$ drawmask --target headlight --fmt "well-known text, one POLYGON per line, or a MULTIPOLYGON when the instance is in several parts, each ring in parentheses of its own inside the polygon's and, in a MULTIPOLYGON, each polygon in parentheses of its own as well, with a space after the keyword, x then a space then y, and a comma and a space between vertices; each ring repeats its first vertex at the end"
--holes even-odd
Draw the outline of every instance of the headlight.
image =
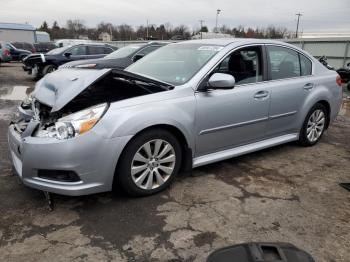
POLYGON ((65 139, 72 138, 87 132, 97 123, 104 113, 107 108, 107 103, 97 105, 58 119, 54 126, 49 127, 45 130, 39 130, 35 136, 42 137, 54 137, 58 139, 65 139))

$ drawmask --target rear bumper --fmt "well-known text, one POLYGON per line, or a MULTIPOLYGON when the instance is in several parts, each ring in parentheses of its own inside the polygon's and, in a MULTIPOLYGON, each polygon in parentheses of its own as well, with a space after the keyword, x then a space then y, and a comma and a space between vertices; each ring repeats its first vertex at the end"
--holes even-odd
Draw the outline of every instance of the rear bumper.
POLYGON ((10 125, 8 131, 8 140, 12 161, 15 171, 24 184, 33 188, 58 194, 75 196, 84 195, 107 191, 111 190, 117 161, 122 150, 126 144, 130 137, 120 137, 108 139, 102 137, 91 131, 85 134, 75 138, 67 140, 59 140, 52 138, 43 138, 31 137, 21 138, 20 134, 15 130, 13 125, 10 125), (48 179, 43 179, 38 176, 38 170, 55 170, 74 171, 79 177, 81 181, 75 182, 65 182, 48 179))

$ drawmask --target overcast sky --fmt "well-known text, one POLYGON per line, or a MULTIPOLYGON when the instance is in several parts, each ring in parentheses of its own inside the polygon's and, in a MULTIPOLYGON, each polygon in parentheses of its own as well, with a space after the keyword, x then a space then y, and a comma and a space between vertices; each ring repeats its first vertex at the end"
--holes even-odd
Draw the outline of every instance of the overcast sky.
POLYGON ((0 22, 9 22, 22 23, 27 22, 37 27, 45 20, 51 25, 53 21, 57 20, 60 26, 64 26, 67 19, 82 19, 88 27, 93 27, 101 21, 117 24, 124 23, 134 25, 146 24, 147 19, 153 24, 159 24, 168 22, 174 25, 184 24, 192 28, 200 27, 198 20, 203 19, 210 30, 215 26, 216 8, 222 10, 219 16, 219 26, 224 24, 231 27, 240 25, 256 27, 272 25, 286 27, 294 32, 296 25, 296 13, 301 12, 300 29, 305 32, 324 31, 350 31, 350 0, 247 0, 144 0, 24 0, 0 0, 0 22))

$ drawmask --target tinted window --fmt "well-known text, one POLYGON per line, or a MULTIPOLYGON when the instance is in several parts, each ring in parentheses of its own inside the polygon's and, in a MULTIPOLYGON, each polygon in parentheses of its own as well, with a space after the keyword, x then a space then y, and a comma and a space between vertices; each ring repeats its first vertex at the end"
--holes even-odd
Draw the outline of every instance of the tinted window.
POLYGON ((71 48, 68 52, 69 52, 74 56, 82 55, 86 55, 86 47, 84 46, 80 46, 82 45, 71 48))
POLYGON ((236 84, 242 84, 253 83, 257 82, 262 81, 262 64, 261 47, 248 47, 250 48, 245 48, 234 52, 224 59, 216 69, 215 72, 230 74, 235 77, 236 84))
MULTIPOLYGON (((271 81, 272 80, 297 77, 302 75, 300 67, 299 54, 295 51, 287 48, 272 46, 268 46, 267 49, 270 74, 271 81)), ((305 68, 306 71, 306 65, 305 68)))
POLYGON ((104 48, 103 46, 90 46, 88 47, 89 51, 89 54, 92 55, 103 54, 105 53, 104 48))
POLYGON ((301 73, 302 76, 311 75, 312 73, 312 62, 308 58, 301 54, 299 54, 300 61, 301 73))

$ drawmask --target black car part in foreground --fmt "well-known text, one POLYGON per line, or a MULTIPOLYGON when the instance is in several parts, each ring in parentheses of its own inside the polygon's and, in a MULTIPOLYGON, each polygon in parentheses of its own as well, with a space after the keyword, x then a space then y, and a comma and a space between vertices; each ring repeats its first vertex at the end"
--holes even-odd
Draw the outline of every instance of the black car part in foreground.
POLYGON ((309 254, 304 251, 299 249, 293 245, 288 243, 245 243, 237 245, 231 246, 219 249, 210 254, 206 262, 316 262, 309 254))
POLYGON ((23 59, 23 69, 33 76, 36 80, 41 77, 56 70, 59 66, 65 63, 77 60, 88 59, 102 58, 107 54, 111 53, 117 49, 117 47, 110 45, 106 44, 92 43, 86 44, 81 44, 59 48, 54 49, 45 54, 32 54, 23 59))

